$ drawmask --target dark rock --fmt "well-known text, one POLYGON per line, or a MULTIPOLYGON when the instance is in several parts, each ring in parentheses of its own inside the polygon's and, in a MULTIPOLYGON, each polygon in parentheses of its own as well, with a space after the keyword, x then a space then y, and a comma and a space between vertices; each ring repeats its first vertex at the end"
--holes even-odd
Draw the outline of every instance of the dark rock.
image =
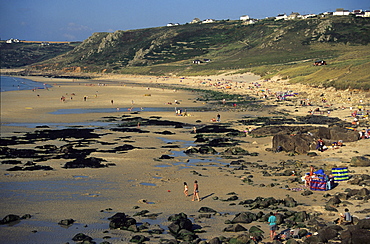
POLYGON ((300 194, 303 196, 308 196, 313 194, 313 192, 309 190, 303 190, 305 191, 300 194))
POLYGON ((12 214, 10 214, 6 216, 0 221, 0 225, 7 224, 12 222, 17 221, 21 219, 20 216, 12 214))
POLYGON ((370 158, 366 156, 354 156, 356 157, 352 157, 351 160, 350 165, 354 167, 366 167, 370 166, 370 158))
POLYGON ((76 159, 73 161, 67 162, 64 166, 63 168, 69 169, 72 168, 98 168, 107 167, 107 165, 100 163, 106 161, 106 160, 100 158, 90 157, 91 158, 86 158, 76 159))
POLYGON ((65 219, 63 220, 62 220, 57 224, 67 226, 71 225, 76 221, 72 219, 65 219))
POLYGON ((257 216, 253 213, 249 212, 243 212, 236 215, 232 221, 231 219, 231 223, 250 223, 257 220, 257 216))
POLYGON ((137 243, 144 243, 142 242, 146 241, 147 238, 145 236, 141 235, 135 235, 131 238, 130 242, 137 243))
POLYGON ((302 154, 306 154, 307 152, 315 148, 315 141, 313 137, 309 135, 305 135, 301 134, 297 135, 293 135, 277 134, 279 135, 274 135, 272 141, 273 145, 273 149, 278 149, 276 148, 281 147, 283 151, 290 152, 296 152, 302 154))
POLYGON ((187 241, 191 241, 197 238, 197 237, 192 230, 193 225, 191 221, 188 219, 186 214, 182 213, 178 214, 176 214, 169 217, 168 220, 173 222, 168 226, 168 229, 173 236, 178 239, 181 239, 187 241))
POLYGON ((198 212, 203 213, 217 213, 217 211, 211 208, 207 207, 201 207, 198 211, 198 212))
POLYGON ((226 149, 223 153, 223 155, 248 155, 249 153, 249 152, 240 147, 234 147, 226 149))
POLYGON ((197 148, 193 147, 189 147, 188 149, 183 152, 186 154, 192 154, 200 152, 199 151, 197 148))
POLYGON ((336 208, 326 204, 325 206, 325 210, 333 212, 338 212, 338 210, 336 208))
POLYGON ((92 241, 94 239, 82 233, 79 233, 77 234, 71 239, 76 242, 81 242, 85 243, 86 242, 88 243, 92 241))
POLYGON ((198 149, 199 153, 204 154, 217 154, 218 152, 213 148, 209 146, 202 146, 198 149))
POLYGON ((219 239, 221 238, 216 237, 212 238, 211 240, 209 240, 208 244, 222 244, 221 240, 219 239))
POLYGON ((359 227, 357 228, 364 229, 370 230, 370 219, 361 219, 361 221, 360 219, 357 225, 359 227))
POLYGON ((317 244, 321 243, 320 238, 317 236, 311 236, 307 238, 304 243, 307 244, 317 244))
POLYGON ((333 226, 328 226, 323 228, 318 231, 318 236, 321 242, 327 243, 329 240, 333 239, 339 235, 339 231, 342 231, 343 229, 342 227, 335 225, 331 225, 333 226))
POLYGON ((366 196, 370 195, 370 191, 366 188, 361 188, 363 189, 360 189, 356 195, 361 196, 366 196))
POLYGON ((136 225, 136 220, 132 218, 128 217, 123 213, 116 213, 116 214, 109 218, 108 219, 110 220, 109 227, 112 229, 121 229, 128 230, 128 229, 131 225, 131 229, 133 228, 132 225, 136 225))
POLYGON ((291 197, 287 196, 289 197, 287 197, 283 200, 284 202, 284 206, 289 207, 293 207, 297 206, 297 202, 291 197))
POLYGON ((340 237, 342 241, 341 243, 346 244, 362 244, 369 243, 370 237, 370 231, 363 229, 358 228, 358 226, 353 226, 353 228, 349 228, 345 231, 341 232, 340 237))
POLYGON ((173 159, 174 157, 167 155, 163 155, 158 159, 173 159))
POLYGON ((308 218, 308 214, 304 211, 300 211, 302 212, 298 212, 294 214, 294 218, 293 221, 298 222, 303 222, 307 220, 308 218))
POLYGON ((238 224, 234 225, 231 225, 223 229, 225 230, 222 231, 229 232, 234 232, 247 231, 247 229, 242 226, 238 224))
POLYGON ((342 202, 336 194, 335 196, 334 196, 330 199, 328 201, 326 204, 326 205, 331 206, 335 206, 341 203, 342 202))
POLYGON ((255 226, 251 226, 249 230, 249 235, 257 238, 263 238, 264 231, 259 228, 255 226))

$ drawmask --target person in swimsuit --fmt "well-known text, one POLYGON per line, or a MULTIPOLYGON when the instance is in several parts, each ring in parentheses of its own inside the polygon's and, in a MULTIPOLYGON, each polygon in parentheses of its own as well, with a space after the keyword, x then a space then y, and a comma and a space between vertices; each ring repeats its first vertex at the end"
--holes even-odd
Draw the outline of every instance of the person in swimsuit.
POLYGON ((187 198, 188 195, 188 186, 186 182, 184 182, 184 193, 187 198))
POLYGON ((199 194, 199 188, 197 180, 195 180, 194 183, 194 189, 192 202, 193 200, 194 202, 196 197, 198 201, 200 201, 199 194))

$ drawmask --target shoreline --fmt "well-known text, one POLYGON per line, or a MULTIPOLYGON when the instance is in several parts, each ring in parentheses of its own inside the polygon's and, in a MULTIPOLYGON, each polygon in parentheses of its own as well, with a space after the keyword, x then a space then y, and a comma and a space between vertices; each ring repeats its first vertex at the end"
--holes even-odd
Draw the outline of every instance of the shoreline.
MULTIPOLYGON (((327 199, 323 197, 326 193, 344 192, 346 188, 359 189, 363 187, 342 183, 330 192, 315 192, 310 196, 301 196, 304 189, 298 182, 290 182, 291 176, 274 176, 281 162, 301 162, 304 166, 300 170, 304 172, 313 163, 319 167, 325 164, 347 165, 352 156, 366 155, 368 142, 360 141, 348 143, 343 148, 320 153, 314 158, 304 155, 291 156, 286 153, 274 153, 265 150, 271 147, 271 137, 254 138, 250 136, 235 138, 242 148, 250 152, 257 152, 258 156, 243 156, 239 158, 247 163, 244 170, 235 170, 238 166, 229 165, 239 157, 226 158, 221 155, 183 155, 183 150, 196 144, 191 126, 177 127, 166 125, 141 124, 130 128, 149 132, 141 133, 131 131, 121 132, 112 131, 108 126, 92 129, 98 138, 85 138, 47 139, 25 144, 21 143, 8 146, 14 149, 34 149, 38 146, 54 145, 58 148, 71 143, 78 150, 93 150, 91 157, 103 158, 114 167, 66 169, 62 165, 71 160, 60 158, 54 158, 34 163, 53 167, 51 171, 5 171, 14 165, 0 164, 4 201, 0 215, 4 217, 9 213, 21 215, 29 213, 33 217, 14 226, 0 226, 0 233, 11 243, 28 243, 44 241, 54 232, 64 228, 51 226, 63 219, 72 218, 77 220, 57 243, 69 242, 75 233, 84 232, 100 241, 107 235, 113 236, 108 242, 119 243, 121 239, 128 241, 135 233, 127 231, 107 230, 110 221, 106 220, 117 212, 123 212, 131 216, 144 209, 152 213, 161 213, 155 221, 142 217, 134 217, 140 221, 158 223, 163 227, 169 224, 166 220, 170 215, 183 212, 190 216, 193 223, 202 226, 206 232, 197 234, 202 238, 209 240, 217 236, 235 237, 238 233, 221 231, 226 227, 225 221, 233 218, 236 213, 252 211, 238 203, 242 200, 273 196, 282 200, 289 193, 300 205, 289 209, 295 211, 306 211, 328 222, 336 218, 338 214, 323 210, 327 199), (201 202, 194 202, 183 194, 183 181, 187 182, 191 193, 193 180, 199 181, 201 202), (198 218, 200 208, 205 206, 215 209, 219 213, 209 218, 198 218), (133 145, 132 149, 117 153, 110 150, 121 145, 133 145), (235 201, 220 201, 229 198, 232 191, 239 198, 235 201), (253 184, 247 184, 242 180, 252 174, 253 184), (272 176, 263 176, 263 170, 270 172, 272 176), (164 154, 175 158, 160 159, 164 154), (46 228, 38 225, 38 221, 45 223, 46 228), (287 190, 293 188, 300 188, 299 192, 287 190), (160 134, 169 130, 172 134, 160 134), (143 199, 152 204, 141 203, 143 199)), ((50 122, 96 121, 109 116, 117 124, 130 119, 155 120, 181 122, 200 128, 207 125, 229 126, 242 132, 247 127, 237 122, 249 113, 254 116, 271 116, 273 111, 292 109, 287 116, 305 116, 308 107, 290 105, 296 101, 276 102, 272 99, 261 98, 267 86, 271 93, 277 90, 307 91, 307 87, 288 84, 284 81, 241 81, 244 75, 231 76, 186 78, 129 77, 137 86, 123 85, 120 77, 81 82, 40 77, 36 80, 58 84, 48 91, 40 91, 38 95, 31 91, 16 91, 2 95, 2 117, 5 121, 50 122), (190 116, 178 116, 173 112, 141 112, 137 114, 126 112, 116 114, 50 115, 50 111, 68 108, 113 108, 118 106, 128 108, 134 105, 141 107, 167 107, 177 99, 183 108, 212 105, 197 100, 198 95, 191 91, 162 89, 159 84, 188 86, 195 88, 219 90, 251 96, 260 99, 261 103, 275 106, 261 111, 248 111, 230 106, 235 101, 227 101, 225 107, 220 100, 215 106, 216 110, 190 113, 190 116), (221 123, 214 123, 209 120, 221 113, 221 123), (60 96, 68 97, 74 92, 73 98, 61 103, 60 96), (260 83, 260 87, 249 89, 251 82, 260 83), (220 88, 231 84, 232 89, 220 88), (104 82, 109 85, 101 86, 96 85, 104 82), (159 87, 147 87, 157 83, 159 87), (87 101, 82 100, 84 96, 88 96, 87 101)), ((18 128, 2 126, 2 139, 11 136, 20 137, 26 132, 33 134, 38 129, 18 128)), ((262 221, 243 225, 248 229, 257 225, 266 232, 264 242, 268 242, 268 225, 262 221)), ((350 109, 333 110, 330 116, 348 119, 350 109)), ((354 199, 354 205, 350 205, 351 212, 362 210, 366 203, 354 199)), ((353 174, 366 174, 367 167, 352 168, 353 174)), ((152 238, 148 243, 157 243, 159 237, 174 239, 167 233, 152 238)), ((332 107, 338 108, 345 100, 344 94, 332 107)), ((222 152, 227 148, 215 145, 217 151, 222 152)), ((366 94, 356 94, 355 99, 366 97, 366 94)), ((323 90, 312 91, 313 98, 323 90)), ((269 209, 252 210, 268 213, 269 209)), ((355 213, 358 217, 364 218, 366 214, 355 213)), ((342 204, 337 208, 341 211, 346 207, 342 204)), ((30 159, 18 158, 24 163, 30 159)), ((293 165, 288 165, 286 169, 294 169, 293 165)), ((330 94, 328 100, 336 98, 330 94)))

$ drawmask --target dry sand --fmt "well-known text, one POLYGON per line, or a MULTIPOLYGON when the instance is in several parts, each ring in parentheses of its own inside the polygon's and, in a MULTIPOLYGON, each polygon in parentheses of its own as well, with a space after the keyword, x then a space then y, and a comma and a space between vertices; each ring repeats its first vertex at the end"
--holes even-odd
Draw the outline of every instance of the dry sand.
MULTIPOLYGON (((213 208, 221 214, 208 219, 191 219, 207 231, 198 235, 208 240, 217 236, 233 236, 238 234, 221 231, 227 226, 224 222, 233 218, 234 214, 248 210, 236 201, 234 206, 227 201, 213 200, 215 196, 226 200, 231 192, 235 192, 240 200, 253 199, 259 196, 282 199, 288 194, 301 203, 292 210, 319 213, 327 222, 337 217, 324 210, 326 192, 315 192, 310 196, 302 196, 301 191, 293 192, 285 188, 301 188, 301 184, 286 182, 290 177, 263 177, 259 169, 251 167, 244 171, 236 171, 224 166, 233 161, 215 156, 186 156, 181 153, 188 145, 193 144, 194 135, 190 133, 192 127, 176 128, 170 127, 144 126, 140 128, 151 132, 146 134, 113 132, 103 127, 95 130, 102 136, 97 141, 93 141, 85 148, 105 150, 124 144, 130 144, 138 148, 124 154, 95 152, 91 156, 103 158, 117 166, 97 169, 62 169, 66 159, 53 159, 39 164, 53 166, 53 171, 12 172, 6 171, 11 165, 0 164, 0 175, 2 200, 0 216, 31 214, 32 218, 12 226, 0 225, 0 237, 8 243, 69 243, 74 235, 81 232, 93 237, 98 243, 105 236, 112 236, 107 241, 114 243, 127 242, 135 233, 118 230, 109 230, 107 218, 120 211, 130 215, 145 209, 153 213, 160 213, 156 221, 135 216, 139 222, 146 221, 160 224, 164 229, 168 225, 167 218, 172 214, 183 212, 192 217, 197 217, 199 208, 205 206, 213 208), (183 182, 187 182, 191 193, 194 179, 199 181, 201 202, 194 202, 183 194, 183 182), (69 228, 61 228, 55 223, 68 218, 76 219, 76 223, 69 228), (254 186, 243 183, 241 178, 253 174, 254 186), (176 155, 175 159, 159 160, 160 155, 176 155), (170 135, 161 135, 153 133, 168 130, 176 134, 170 135), (169 141, 180 148, 163 148, 169 141), (281 183, 274 187, 259 187, 271 183, 281 183), (140 203, 143 198, 149 203, 140 203)), ((35 123, 40 124, 93 122, 107 116, 127 116, 147 118, 158 116, 164 120, 177 121, 199 126, 213 123, 209 120, 217 115, 217 111, 205 112, 189 112, 191 116, 176 116, 174 112, 146 112, 148 107, 177 107, 186 108, 206 106, 208 104, 195 101, 198 96, 195 92, 171 89, 162 89, 159 84, 215 89, 230 93, 235 93, 261 97, 262 91, 268 89, 272 92, 291 90, 299 93, 306 92, 305 97, 318 106, 322 107, 320 95, 324 93, 332 108, 347 107, 332 111, 331 116, 350 119, 350 108, 369 103, 369 94, 350 91, 336 91, 320 88, 313 89, 300 85, 291 85, 284 81, 262 81, 250 74, 210 77, 198 77, 174 78, 131 76, 107 76, 87 81, 36 77, 30 79, 54 85, 48 90, 2 92, 1 97, 1 137, 18 136, 38 129, 16 126, 7 126, 8 123, 35 123), (85 109, 89 108, 120 108, 117 113, 54 114, 49 113, 61 109, 85 109), (130 114, 130 107, 143 107, 139 114, 130 114), (249 89, 251 82, 259 82, 259 89, 249 89), (61 101, 62 96, 66 97, 66 102, 61 101), (228 85, 232 89, 221 89, 228 85), (176 99, 181 105, 174 105, 176 99)), ((264 150, 271 147, 271 137, 255 138, 249 136, 240 138, 242 147, 251 152, 259 152, 259 157, 243 156, 244 161, 277 166, 281 161, 298 160, 305 164, 334 164, 340 166, 349 161, 351 157, 368 153, 369 141, 364 140, 350 143, 339 150, 329 150, 312 159, 305 155, 289 156, 285 153, 277 154, 264 150)), ((267 116, 273 111, 284 111, 294 115, 307 115, 307 108, 288 103, 275 103, 278 107, 261 111, 220 110, 222 123, 230 122, 233 128, 244 131, 246 127, 236 122, 244 116, 267 116)), ((68 142, 56 140, 11 146, 15 148, 34 148, 39 145, 50 144, 61 146, 68 142)), ((361 188, 343 183, 329 193, 342 192, 347 188, 361 188)), ((351 212, 365 208, 366 203, 357 201, 350 206, 351 212)), ((268 237, 268 223, 255 222, 243 226, 259 225, 268 237)), ((367 168, 351 168, 351 173, 367 173, 367 168)), ((150 237, 150 243, 157 243, 160 236, 150 237)), ((270 106, 274 100, 262 100, 270 106)), ((173 238, 167 233, 160 238, 173 238)), ((354 214, 363 219, 365 214, 354 214)), ((220 151, 225 149, 215 147, 220 151)), ((262 210, 266 213, 271 210, 262 210)))

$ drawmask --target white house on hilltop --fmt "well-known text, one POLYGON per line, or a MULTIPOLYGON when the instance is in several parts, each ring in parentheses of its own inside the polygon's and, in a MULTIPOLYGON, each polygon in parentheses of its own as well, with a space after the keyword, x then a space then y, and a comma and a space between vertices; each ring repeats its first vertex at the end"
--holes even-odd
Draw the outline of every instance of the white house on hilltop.
POLYGON ((21 41, 19 39, 15 39, 11 38, 7 40, 6 39, 6 43, 18 43, 21 41))
POLYGON ((333 12, 334 17, 335 16, 345 16, 350 14, 350 11, 349 10, 345 10, 340 8, 338 10, 337 8, 335 12, 333 12))
POLYGON ((251 19, 250 18, 248 15, 244 15, 240 17, 241 22, 242 21, 246 21, 251 19))
POLYGON ((212 23, 216 21, 213 19, 205 19, 207 20, 203 20, 202 23, 212 23))
POLYGON ((286 14, 285 13, 283 14, 279 14, 276 18, 275 16, 275 20, 282 20, 280 19, 286 20, 288 18, 286 14))

